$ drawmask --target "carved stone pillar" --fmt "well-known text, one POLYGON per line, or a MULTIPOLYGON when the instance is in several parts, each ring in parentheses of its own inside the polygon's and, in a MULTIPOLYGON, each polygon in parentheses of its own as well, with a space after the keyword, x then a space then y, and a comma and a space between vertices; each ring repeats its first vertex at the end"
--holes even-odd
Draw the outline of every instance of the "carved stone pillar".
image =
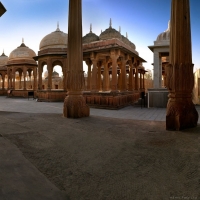
POLYGON ((7 85, 8 83, 7 89, 10 89, 10 73, 8 69, 7 72, 7 85))
POLYGON ((82 0, 69 0, 69 11, 68 34, 68 68, 69 70, 67 74, 67 84, 68 94, 66 98, 65 97, 63 112, 64 117, 72 118, 76 118, 85 117, 89 116, 89 108, 86 104, 85 100, 83 96, 84 82, 84 76, 83 65, 82 61, 83 61, 82 38, 82 0))
POLYGON ((23 89, 26 90, 26 82, 27 70, 25 69, 23 69, 24 80, 24 84, 23 89))
POLYGON ((33 70, 34 81, 33 86, 33 90, 36 90, 37 86, 37 70, 36 66, 33 70))
POLYGON ((126 91, 127 82, 126 73, 126 66, 127 60, 126 59, 122 57, 121 60, 121 77, 120 75, 121 82, 121 86, 120 90, 122 91, 126 91))
POLYGON ((104 68, 103 77, 103 91, 109 91, 110 90, 109 85, 109 67, 107 62, 105 60, 103 63, 104 68))
POLYGON ((138 63, 136 63, 135 66, 135 90, 138 90, 138 63))
POLYGON ((113 92, 118 90, 117 85, 117 69, 118 63, 117 65, 117 60, 119 57, 118 51, 117 53, 115 50, 110 52, 110 56, 112 61, 112 80, 111 89, 113 92))
POLYGON ((189 0, 172 0, 171 17, 170 45, 170 59, 169 64, 166 68, 166 84, 169 91, 169 98, 167 106, 166 123, 166 130, 179 130, 193 127, 197 126, 198 114, 192 101, 192 92, 194 84, 193 67, 192 61, 191 40, 190 15, 189 0))
POLYGON ((129 86, 128 90, 131 91, 133 91, 133 64, 132 60, 127 61, 129 62, 129 86))
POLYGON ((42 90, 42 76, 43 68, 40 61, 39 60, 38 69, 38 90, 42 90))
POLYGON ((145 77, 144 79, 145 72, 142 73, 143 84, 142 88, 145 89, 145 77))
POLYGON ((47 62, 48 76, 48 85, 47 90, 51 90, 52 88, 52 72, 53 68, 52 70, 52 64, 50 58, 48 58, 47 62))
POLYGON ((12 84, 12 89, 16 90, 15 89, 15 71, 16 70, 12 69, 12 81, 13 79, 12 84))
POLYGON ((141 91, 142 87, 142 72, 141 71, 139 72, 140 76, 140 86, 139 88, 141 91))
POLYGON ((63 73, 63 77, 64 75, 63 80, 63 87, 64 91, 67 91, 67 70, 68 72, 67 63, 67 59, 64 60, 63 73))
POLYGON ((162 71, 161 60, 160 53, 158 52, 154 52, 154 76, 153 87, 156 88, 161 88, 162 86, 162 71))
POLYGON ((98 76, 97 87, 100 92, 102 90, 102 86, 101 73, 101 65, 102 67, 101 62, 98 62, 97 67, 98 65, 98 76))
POLYGON ((22 75, 22 71, 20 69, 19 74, 19 89, 22 89, 22 85, 21 81, 22 75))
POLYGON ((93 92, 97 91, 97 58, 96 60, 95 55, 91 55, 91 59, 93 67, 92 72, 92 84, 91 89, 93 92))
POLYGON ((85 61, 88 67, 88 71, 87 84, 87 90, 90 91, 91 89, 91 67, 92 63, 90 59, 88 59, 85 61))

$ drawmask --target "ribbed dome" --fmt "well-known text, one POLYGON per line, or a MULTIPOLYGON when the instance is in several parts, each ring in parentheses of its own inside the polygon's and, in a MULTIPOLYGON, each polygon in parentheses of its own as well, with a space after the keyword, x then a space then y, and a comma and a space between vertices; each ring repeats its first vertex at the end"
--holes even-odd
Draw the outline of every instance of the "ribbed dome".
POLYGON ((67 48, 68 40, 68 34, 64 33, 65 32, 60 31, 59 26, 58 26, 55 32, 53 32, 47 35, 42 39, 40 43, 39 48, 41 50, 49 48, 67 48))
POLYGON ((19 64, 17 63, 24 64, 22 63, 31 64, 36 64, 36 61, 32 58, 36 56, 35 52, 31 49, 29 48, 22 42, 22 44, 17 48, 11 52, 8 59, 8 63, 6 64, 19 64))
POLYGON ((170 20, 168 23, 168 29, 162 33, 158 35, 156 42, 157 41, 158 42, 167 41, 165 40, 169 41, 170 39, 170 20))
POLYGON ((114 29, 110 26, 110 27, 101 33, 99 37, 101 41, 102 40, 105 40, 110 39, 117 38, 121 40, 122 40, 122 36, 121 36, 120 32, 114 29))
POLYGON ((8 59, 8 55, 7 57, 3 52, 2 55, 0 57, 0 67, 1 67, 7 64, 8 59))
POLYGON ((92 32, 92 24, 90 24, 90 32, 83 37, 82 40, 83 44, 92 42, 99 41, 99 37, 95 34, 92 32))
POLYGON ((83 37, 83 44, 92 42, 99 41, 99 37, 95 34, 91 32, 87 34, 83 37))

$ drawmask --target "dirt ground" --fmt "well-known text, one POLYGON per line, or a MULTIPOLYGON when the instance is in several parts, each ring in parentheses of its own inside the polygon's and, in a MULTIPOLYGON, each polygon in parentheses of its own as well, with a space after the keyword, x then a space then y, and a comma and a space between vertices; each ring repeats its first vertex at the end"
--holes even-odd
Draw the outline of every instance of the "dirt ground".
POLYGON ((53 183, 61 190, 65 191, 71 200, 142 200, 195 199, 200 199, 200 136, 200 125, 196 128, 178 132, 165 130, 165 122, 157 122, 128 120, 99 117, 92 117, 80 119, 66 119, 57 114, 20 114, 16 113, 8 114, 5 113, 4 117, 10 121, 9 126, 5 128, 8 130, 1 135, 16 145, 27 159, 53 183))

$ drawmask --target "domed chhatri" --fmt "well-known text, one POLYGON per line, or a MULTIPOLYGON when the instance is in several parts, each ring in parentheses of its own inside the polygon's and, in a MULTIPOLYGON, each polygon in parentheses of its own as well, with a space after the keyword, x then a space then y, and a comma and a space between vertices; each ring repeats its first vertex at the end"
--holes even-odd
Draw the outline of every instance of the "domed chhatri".
POLYGON ((36 62, 36 61, 32 58, 36 56, 36 54, 33 50, 29 48, 24 44, 24 40, 22 38, 22 44, 17 48, 10 53, 7 64, 9 64, 9 65, 13 63, 15 64, 18 63, 23 64, 21 63, 34 64, 35 66, 36 62))
POLYGON ((92 23, 90 26, 90 32, 84 36, 82 40, 83 40, 83 44, 87 43, 96 42, 94 41, 99 41, 99 37, 95 34, 92 32, 92 23))
POLYGON ((127 45, 134 50, 136 49, 135 43, 134 45, 128 38, 128 34, 126 32, 126 37, 122 35, 121 34, 121 27, 119 27, 119 31, 116 30, 112 28, 112 22, 110 18, 110 24, 109 28, 102 32, 101 33, 99 37, 100 40, 105 40, 117 38, 118 39, 127 45))
POLYGON ((109 28, 102 32, 99 37, 101 41, 102 40, 105 40, 110 39, 117 38, 121 40, 122 40, 122 36, 119 31, 116 31, 118 30, 112 28, 112 22, 110 18, 110 24, 109 28))
POLYGON ((158 35, 156 42, 169 42, 170 38, 170 21, 168 22, 168 26, 167 30, 158 35))
POLYGON ((59 24, 57 24, 57 28, 56 31, 53 32, 45 36, 41 41, 39 47, 40 50, 42 50, 50 48, 67 48, 68 40, 68 34, 64 33, 65 32, 60 31, 59 26, 59 24))

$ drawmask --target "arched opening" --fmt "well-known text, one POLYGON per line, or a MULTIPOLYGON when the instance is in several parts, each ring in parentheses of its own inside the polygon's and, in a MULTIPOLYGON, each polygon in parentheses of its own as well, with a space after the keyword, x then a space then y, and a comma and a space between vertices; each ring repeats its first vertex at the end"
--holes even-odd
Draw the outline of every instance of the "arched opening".
POLYGON ((53 62, 52 75, 52 89, 55 90, 63 90, 64 88, 64 80, 63 67, 63 63, 61 61, 57 60, 58 61, 53 62))
POLYGON ((23 82, 22 75, 23 72, 22 69, 21 70, 20 68, 16 70, 15 73, 15 89, 23 89, 22 80, 23 82))
POLYGON ((47 89, 48 83, 48 75, 47 64, 44 62, 42 66, 42 82, 41 85, 42 83, 41 88, 43 90, 47 89))

